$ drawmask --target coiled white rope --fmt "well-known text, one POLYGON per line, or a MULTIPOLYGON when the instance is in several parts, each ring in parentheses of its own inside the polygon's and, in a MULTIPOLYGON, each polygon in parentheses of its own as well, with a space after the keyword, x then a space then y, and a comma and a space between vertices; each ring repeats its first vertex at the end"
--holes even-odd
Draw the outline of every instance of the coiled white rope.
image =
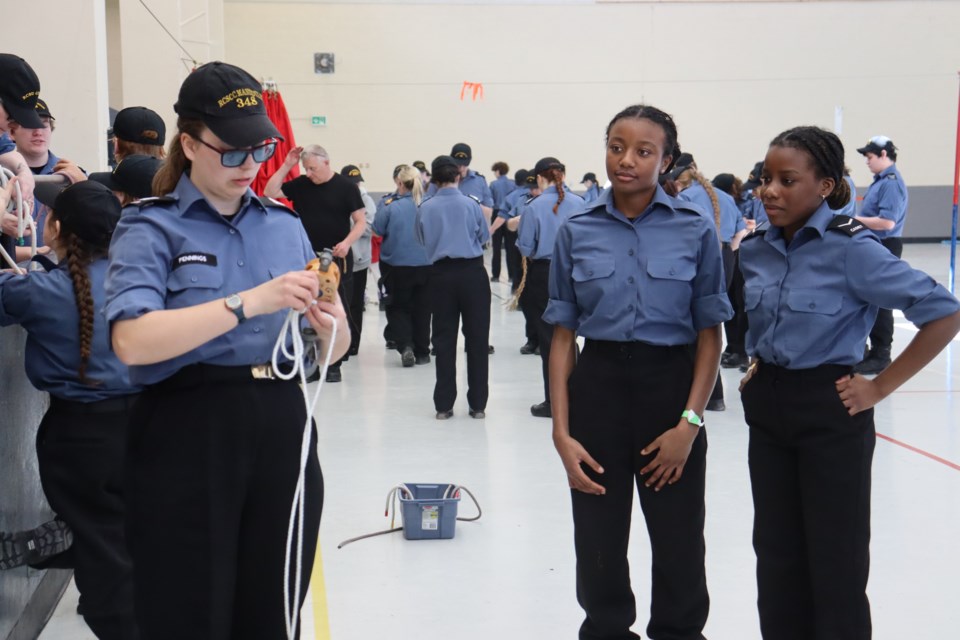
MULTIPOLYGON (((324 361, 320 370, 319 382, 311 400, 308 393, 304 359, 307 354, 307 347, 300 329, 302 312, 290 310, 275 344, 271 362, 274 373, 279 379, 290 380, 299 376, 306 409, 306 417, 302 438, 299 473, 288 525, 283 584, 286 629, 288 640, 293 640, 297 632, 302 573, 303 540, 305 493, 305 472, 310 453, 311 425, 327 370, 331 361, 337 333, 337 324, 332 315, 325 314, 331 321, 333 327, 324 361), (293 367, 287 374, 281 371, 279 364, 280 355, 293 362, 293 367), (290 594, 290 577, 292 567, 294 576, 294 593, 290 594), (293 552, 295 529, 297 544, 295 558, 293 552), (287 345, 289 336, 291 345, 287 345)), ((314 359, 317 355, 317 346, 313 343, 314 359)))
MULTIPOLYGON (((28 227, 31 231, 31 257, 37 254, 36 226, 23 197, 19 181, 15 185, 15 192, 14 197, 8 205, 6 210, 18 216, 18 244, 22 244, 24 240, 24 233, 28 227)), ((17 273, 22 275, 24 271, 17 265, 15 257, 11 257, 7 251, 0 245, 0 257, 17 273)), ((6 188, 10 180, 16 175, 5 168, 0 168, 0 189, 6 188)))

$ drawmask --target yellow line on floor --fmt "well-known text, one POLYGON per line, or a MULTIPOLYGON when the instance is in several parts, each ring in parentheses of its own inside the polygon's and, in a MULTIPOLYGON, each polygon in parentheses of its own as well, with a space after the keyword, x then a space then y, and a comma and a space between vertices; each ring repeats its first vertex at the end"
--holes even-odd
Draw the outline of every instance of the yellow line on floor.
POLYGON ((322 545, 318 541, 310 588, 312 593, 312 603, 315 636, 316 640, 330 640, 330 631, 322 556, 322 545))

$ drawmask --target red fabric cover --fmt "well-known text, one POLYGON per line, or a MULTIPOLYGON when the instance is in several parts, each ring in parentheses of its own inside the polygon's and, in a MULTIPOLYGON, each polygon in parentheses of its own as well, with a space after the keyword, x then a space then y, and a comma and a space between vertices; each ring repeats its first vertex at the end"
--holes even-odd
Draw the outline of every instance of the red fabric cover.
MULTIPOLYGON (((280 169, 289 151, 296 146, 295 140, 285 105, 279 91, 265 91, 263 97, 267 114, 284 139, 279 141, 275 154, 271 158, 261 165, 260 170, 251 187, 258 196, 263 196, 263 192, 269 178, 280 169)), ((285 182, 300 176, 299 163, 291 169, 286 178, 285 182)), ((285 199, 279 199, 279 201, 292 208, 292 203, 285 199)))

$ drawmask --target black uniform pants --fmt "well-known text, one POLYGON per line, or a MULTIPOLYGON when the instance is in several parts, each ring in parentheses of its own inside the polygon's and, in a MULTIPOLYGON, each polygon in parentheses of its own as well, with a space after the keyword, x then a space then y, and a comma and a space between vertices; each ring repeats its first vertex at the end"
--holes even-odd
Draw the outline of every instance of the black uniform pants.
MULTIPOLYGON (((725 281, 725 286, 729 292, 732 280, 735 260, 735 255, 731 248, 729 243, 722 243, 721 250, 722 261, 724 269, 725 281)), ((719 369, 718 371, 716 381, 710 397, 711 401, 724 399, 724 393, 722 379, 719 369)))
MULTIPOLYGON (((524 330, 527 344, 541 347, 541 352, 544 345, 540 342, 539 333, 538 322, 540 314, 535 314, 530 306, 524 304, 521 295, 520 305, 520 309, 524 316, 525 322, 524 330)), ((521 256, 519 271, 514 289, 515 292, 525 277, 524 292, 529 284, 530 278, 530 261, 521 256)))
POLYGON ((407 347, 412 348, 416 356, 429 356, 430 346, 430 306, 428 284, 431 266, 397 266, 390 268, 386 280, 386 285, 391 297, 386 312, 389 331, 389 339, 396 342, 398 351, 402 353, 407 347))
POLYGON ((350 354, 356 354, 359 348, 363 324, 364 306, 364 297, 366 289, 368 268, 353 271, 350 285, 349 312, 351 331, 351 342, 349 350, 350 354))
MULTIPOLYGON (((748 325, 745 310, 744 285, 744 278, 739 265, 739 251, 733 253, 733 256, 728 286, 728 296, 734 311, 734 315, 732 319, 725 322, 724 326, 727 344, 726 352, 746 356, 745 342, 746 334, 748 325)), ((724 265, 726 270, 726 259, 724 265)))
POLYGON ((868 640, 871 636, 870 610, 866 592, 869 564, 871 466, 875 442, 873 408, 850 417, 835 388, 835 380, 851 372, 851 367, 828 365, 806 370, 788 370, 761 362, 742 394, 746 421, 750 428, 749 461, 755 513, 753 541, 757 557, 758 603, 762 635, 767 640, 868 640))
MULTIPOLYGON (((894 326, 892 310, 884 309, 879 309, 875 323, 870 335, 870 345, 872 349, 885 349, 889 350, 892 346, 894 326)), ((903 245, 902 238, 898 237, 889 237, 881 240, 881 243, 893 254, 898 258, 902 256, 903 245)))
POLYGON ((443 259, 432 266, 429 282, 432 316, 433 345, 436 351, 436 383, 434 391, 434 403, 437 412, 452 410, 457 394, 456 367, 458 330, 461 320, 467 355, 468 404, 471 409, 480 411, 485 409, 488 397, 488 354, 491 296, 489 280, 481 257, 463 260, 443 259))
POLYGON ((133 397, 126 397, 94 403, 88 405, 51 398, 51 405, 40 425, 37 437, 37 451, 41 483, 50 506, 73 529, 74 541, 71 551, 75 569, 75 581, 83 601, 83 617, 97 638, 123 640, 139 638, 134 614, 133 566, 127 548, 125 530, 124 475, 127 440, 127 429, 133 397))
MULTIPOLYGON (((505 234, 507 230, 505 226, 501 225, 493 234, 491 238, 492 245, 491 264, 491 278, 499 279, 501 273, 502 247, 503 247, 505 234)), ((491 217, 491 225, 497 220, 499 210, 494 210, 491 217)), ((510 272, 509 265, 508 265, 508 276, 510 272)))
POLYGON ((583 466, 590 478, 607 488, 604 496, 595 496, 571 490, 577 560, 577 596, 587 616, 579 632, 580 640, 627 640, 639 637, 629 630, 636 618, 636 603, 631 587, 627 553, 635 484, 652 546, 652 604, 647 634, 651 640, 700 640, 710 607, 705 575, 704 498, 707 439, 703 430, 695 440, 680 481, 657 492, 645 487, 639 472, 656 454, 642 456, 639 451, 679 422, 691 387, 693 366, 689 346, 657 347, 640 343, 614 343, 589 340, 569 380, 569 434, 581 443, 605 471, 600 476, 583 466))
MULTIPOLYGON (((301 390, 296 382, 257 380, 239 378, 242 368, 194 365, 144 392, 131 418, 129 469, 129 543, 134 562, 136 614, 143 638, 162 640, 285 640, 283 582, 288 521, 298 476, 305 409, 301 390)), ((305 483, 305 510, 301 593, 294 595, 302 605, 311 576, 323 500, 323 483, 316 451, 316 434, 314 427, 305 483)))
POLYGON ((517 232, 511 231, 504 225, 502 228, 503 232, 504 250, 504 258, 506 265, 509 280, 511 281, 512 290, 516 290, 519 283, 520 275, 520 262, 521 256, 516 248, 517 232))
POLYGON ((380 295, 380 302, 387 311, 387 321, 383 331, 384 340, 387 342, 395 342, 392 332, 389 313, 389 306, 392 302, 392 292, 390 288, 392 281, 391 276, 392 266, 381 259, 379 265, 380 275, 380 279, 378 283, 378 291, 380 295))
POLYGON ((553 335, 553 325, 544 321, 542 317, 545 311, 549 300, 548 285, 551 260, 547 259, 541 260, 528 260, 527 277, 523 292, 520 300, 525 316, 531 319, 535 324, 542 365, 542 376, 544 384, 544 398, 546 402, 550 403, 549 380, 549 367, 550 347, 553 335))

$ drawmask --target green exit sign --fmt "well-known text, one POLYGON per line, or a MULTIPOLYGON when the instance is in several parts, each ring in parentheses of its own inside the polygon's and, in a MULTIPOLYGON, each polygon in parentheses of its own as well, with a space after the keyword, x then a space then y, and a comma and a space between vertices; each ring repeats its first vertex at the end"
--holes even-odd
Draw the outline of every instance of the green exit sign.
POLYGON ((327 124, 327 116, 312 116, 311 121, 311 125, 318 127, 325 127, 327 124))

